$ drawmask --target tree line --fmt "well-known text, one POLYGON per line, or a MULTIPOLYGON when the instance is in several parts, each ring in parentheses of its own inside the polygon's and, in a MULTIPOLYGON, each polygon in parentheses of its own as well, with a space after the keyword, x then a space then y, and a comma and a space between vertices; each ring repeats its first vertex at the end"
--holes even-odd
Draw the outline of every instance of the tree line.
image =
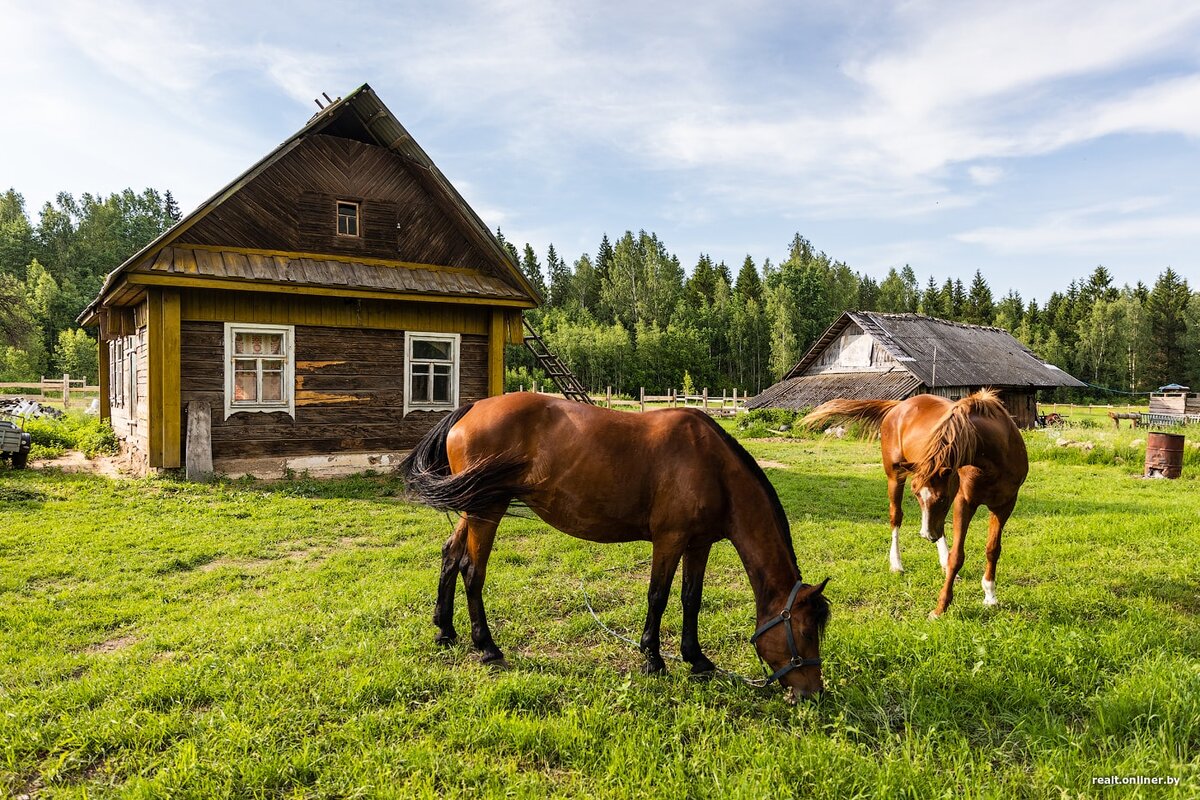
MULTIPOLYGON (((1089 276, 1072 281, 1066 291, 1051 293, 1044 305, 1011 289, 999 299, 978 269, 969 285, 958 279, 919 281, 912 267, 891 268, 881 281, 859 272, 814 247, 810 241, 796 233, 783 260, 776 264, 767 259, 760 266, 748 255, 736 271, 702 254, 689 273, 655 234, 626 232, 614 245, 605 234, 594 257, 586 253, 568 264, 551 244, 543 262, 528 244, 520 251, 497 232, 531 283, 544 295, 545 306, 528 314, 534 327, 589 388, 635 394, 642 387, 654 393, 689 383, 719 391, 759 392, 783 376, 844 310, 921 314, 964 323, 1004 328, 1043 358, 1092 385, 1087 391, 1058 390, 1062 398, 1145 393, 1173 381, 1200 388, 1200 298, 1173 268, 1165 268, 1152 284, 1116 285, 1108 269, 1098 265, 1089 276)), ((528 383, 541 377, 531 356, 521 348, 510 348, 508 384, 528 383)))
MULTIPOLYGON (((604 234, 595 252, 567 261, 552 244, 542 256, 529 243, 520 248, 496 234, 546 303, 528 314, 531 323, 590 390, 636 394, 641 387, 654 394, 685 385, 757 393, 782 377, 842 311, 916 312, 955 321, 1005 328, 1042 357, 1096 387, 1140 394, 1172 381, 1200 388, 1200 299, 1173 268, 1164 269, 1153 283, 1117 286, 1103 265, 1041 303, 1011 290, 998 299, 979 270, 970 282, 929 277, 922 283, 910 266, 890 270, 880 281, 827 255, 797 233, 780 261, 756 263, 749 254, 736 269, 702 254, 689 270, 655 233, 627 231, 613 242, 604 234)), ((74 320, 100 289, 105 275, 180 219, 180 209, 170 193, 149 189, 102 195, 61 193, 43 206, 34 222, 14 188, 0 195, 0 381, 29 380, 64 372, 96 381, 96 343, 74 320)), ((508 388, 546 381, 531 355, 522 347, 509 347, 508 388)))
POLYGON ((68 373, 93 383, 99 378, 97 341, 75 323, 76 318, 96 296, 107 274, 181 218, 179 208, 170 191, 162 193, 150 188, 138 194, 130 189, 105 196, 84 193, 79 199, 64 191, 42 206, 36 224, 29 218, 23 196, 11 188, 0 196, 0 381, 33 381, 44 375, 68 373))

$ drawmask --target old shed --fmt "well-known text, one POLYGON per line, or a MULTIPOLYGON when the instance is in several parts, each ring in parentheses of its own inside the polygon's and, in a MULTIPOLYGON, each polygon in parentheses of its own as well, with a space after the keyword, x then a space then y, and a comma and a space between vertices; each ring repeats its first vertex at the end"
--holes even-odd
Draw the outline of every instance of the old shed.
POLYGON ((301 129, 156 240, 114 270, 79 321, 100 330, 102 414, 110 420, 132 464, 143 471, 181 467, 187 458, 188 409, 208 416, 207 437, 217 472, 279 475, 288 470, 328 473, 385 466, 409 448, 450 408, 503 391, 505 344, 522 342, 521 310, 535 306, 539 299, 505 249, 368 85, 322 109, 301 129))
POLYGON ((1059 387, 1081 387, 1085 384, 1038 357, 1003 329, 962 324, 915 314, 888 314, 872 312, 844 312, 782 380, 751 399, 747 408, 771 408, 806 409, 835 398, 874 399, 903 399, 918 393, 935 393, 955 400, 984 387, 998 388, 1008 409, 1020 427, 1033 427, 1036 416, 1036 392, 1059 387))

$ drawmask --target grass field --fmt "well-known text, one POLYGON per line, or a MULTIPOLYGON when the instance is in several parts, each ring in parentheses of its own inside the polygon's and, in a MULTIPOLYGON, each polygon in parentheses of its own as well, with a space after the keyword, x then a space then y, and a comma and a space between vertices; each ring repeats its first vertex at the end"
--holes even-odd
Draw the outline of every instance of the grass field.
MULTIPOLYGON (((386 477, 196 486, 165 480, 125 481, 37 472, 0 472, 0 795, 44 797, 812 797, 1196 797, 1200 791, 1200 459, 1192 449, 1182 481, 1143 481, 1130 433, 1086 432, 1111 437, 1090 451, 1059 447, 1043 433, 1031 433, 1032 471, 1006 535, 998 578, 999 608, 981 606, 983 518, 977 519, 955 604, 941 621, 926 620, 940 584, 935 548, 917 537, 915 503, 902 542, 907 573, 888 572, 885 484, 872 443, 841 440, 747 441, 781 494, 806 578, 828 577, 834 615, 823 650, 828 691, 821 701, 790 707, 779 691, 755 690, 728 680, 695 681, 678 662, 666 678, 641 677, 639 653, 598 628, 583 605, 582 583, 606 625, 636 638, 644 615, 648 545, 606 546, 581 543, 524 518, 502 525, 486 591, 493 630, 513 669, 497 673, 477 664, 468 648, 436 649, 430 617, 447 518, 398 500, 398 485, 386 477), (1093 785, 1093 778, 1113 775, 1179 779, 1178 788, 1093 785)), ((759 674, 750 644, 754 604, 731 545, 714 548, 701 619, 701 639, 717 664, 750 676, 759 674)), ((677 592, 664 619, 665 651, 678 649, 679 607, 677 592)), ((459 631, 468 630, 460 588, 459 631)))

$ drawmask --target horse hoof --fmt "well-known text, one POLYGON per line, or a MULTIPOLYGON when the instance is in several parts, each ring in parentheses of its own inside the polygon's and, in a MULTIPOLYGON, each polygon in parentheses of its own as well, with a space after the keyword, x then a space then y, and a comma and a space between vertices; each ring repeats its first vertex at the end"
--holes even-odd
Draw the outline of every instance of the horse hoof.
POLYGON ((693 663, 691 667, 691 674, 696 677, 709 678, 716 674, 717 668, 708 658, 703 660, 693 663))
POLYGON ((442 647, 451 647, 457 643, 457 636, 454 632, 449 634, 438 634, 434 640, 435 644, 442 647))
POLYGON ((511 665, 505 660, 503 656, 499 656, 501 657, 484 659, 481 663, 490 669, 496 671, 507 671, 511 669, 511 665))
POLYGON ((997 607, 999 604, 999 600, 993 597, 991 598, 985 598, 983 601, 983 605, 986 607, 997 607))
POLYGON ((934 610, 929 613, 928 618, 930 620, 936 620, 940 618, 942 614, 936 610, 934 610))
POLYGON ((896 574, 901 574, 905 572, 904 568, 901 566, 891 566, 890 571, 896 574))
POLYGON ((662 660, 655 661, 649 661, 644 664, 641 669, 642 674, 649 676, 663 675, 667 673, 666 665, 662 660))

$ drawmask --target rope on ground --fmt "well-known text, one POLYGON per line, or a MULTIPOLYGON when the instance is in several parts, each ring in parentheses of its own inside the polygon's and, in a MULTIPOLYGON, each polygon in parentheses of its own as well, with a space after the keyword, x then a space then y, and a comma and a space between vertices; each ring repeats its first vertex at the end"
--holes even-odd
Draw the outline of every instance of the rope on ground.
MULTIPOLYGON (((579 584, 586 608, 597 625, 604 631, 613 637, 630 645, 640 652, 642 647, 640 643, 618 632, 607 625, 601 620, 593 606, 582 575, 579 584)), ((765 688, 768 684, 768 679, 750 679, 731 671, 716 667, 716 673, 732 681, 752 688, 759 689, 765 688)), ((609 572, 628 568, 624 566, 606 569, 602 571, 609 572)), ((682 658, 676 654, 669 656, 673 661, 682 662, 682 658)), ((649 559, 638 563, 649 563, 649 559)))

